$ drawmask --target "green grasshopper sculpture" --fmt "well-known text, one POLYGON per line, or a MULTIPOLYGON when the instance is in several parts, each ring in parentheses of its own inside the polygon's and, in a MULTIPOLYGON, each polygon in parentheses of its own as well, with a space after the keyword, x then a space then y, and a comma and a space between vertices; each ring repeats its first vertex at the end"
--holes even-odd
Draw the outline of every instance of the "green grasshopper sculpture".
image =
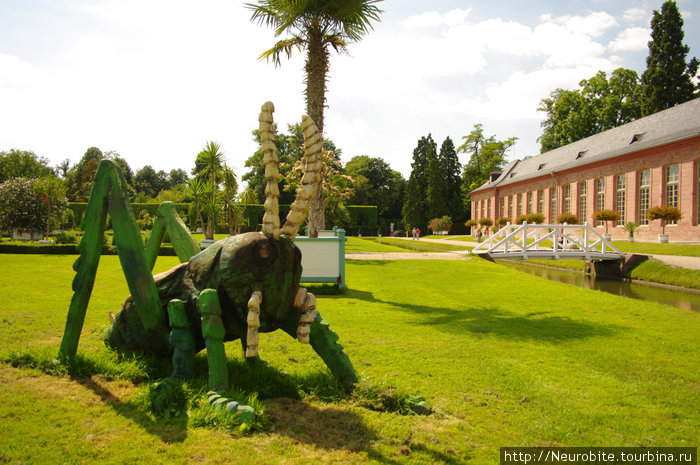
POLYGON ((301 253, 293 241, 305 217, 320 180, 321 164, 321 136, 310 117, 303 115, 305 173, 284 226, 280 228, 278 201, 278 159, 273 137, 272 103, 268 102, 262 107, 259 119, 265 168, 266 196, 262 232, 251 232, 228 237, 202 251, 178 216, 172 203, 166 202, 160 206, 151 236, 145 248, 126 194, 126 185, 120 169, 109 160, 100 161, 83 221, 84 235, 78 246, 81 255, 73 266, 76 272, 66 326, 59 352, 60 359, 75 356, 101 252, 107 212, 111 214, 116 247, 131 295, 113 320, 105 338, 106 345, 116 349, 141 352, 161 357, 172 357, 173 371, 171 378, 158 387, 163 391, 173 384, 169 381, 187 379, 192 376, 194 354, 206 347, 209 372, 209 399, 215 407, 239 414, 244 421, 253 421, 254 415, 251 408, 235 400, 223 397, 229 381, 223 342, 240 338, 247 360, 258 360, 258 333, 281 329, 304 343, 310 343, 334 375, 347 385, 357 382, 357 375, 342 346, 336 343, 338 337, 316 311, 315 297, 299 285, 302 270, 301 253), (182 264, 153 277, 151 273, 166 230, 182 264))

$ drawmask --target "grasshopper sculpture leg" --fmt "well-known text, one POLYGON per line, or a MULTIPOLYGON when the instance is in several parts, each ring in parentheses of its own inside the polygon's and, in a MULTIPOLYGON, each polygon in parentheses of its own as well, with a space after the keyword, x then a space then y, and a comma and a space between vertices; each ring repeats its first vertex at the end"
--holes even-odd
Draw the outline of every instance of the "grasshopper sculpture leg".
POLYGON ((357 382, 356 372, 334 333, 316 310, 315 296, 299 286, 301 274, 301 253, 293 241, 306 215, 320 179, 321 138, 313 121, 307 116, 303 116, 305 174, 284 226, 280 227, 278 204, 278 160, 272 132, 273 105, 269 102, 263 105, 259 120, 265 167, 266 197, 262 232, 252 232, 226 238, 201 251, 170 203, 162 203, 149 242, 145 248, 126 195, 126 185, 120 169, 109 160, 103 160, 99 165, 83 222, 85 233, 79 245, 80 256, 74 265, 76 272, 66 326, 58 357, 67 358, 75 355, 100 256, 107 211, 112 215, 115 243, 131 294, 117 315, 107 333, 106 344, 117 349, 136 351, 173 358, 172 381, 192 377, 193 355, 206 347, 209 370, 210 401, 216 406, 238 413, 247 421, 252 419, 251 408, 221 396, 229 386, 224 341, 240 339, 247 359, 258 359, 258 333, 281 329, 301 342, 310 344, 337 378, 347 385, 357 382), (156 276, 151 275, 161 241, 167 230, 182 264, 156 276))

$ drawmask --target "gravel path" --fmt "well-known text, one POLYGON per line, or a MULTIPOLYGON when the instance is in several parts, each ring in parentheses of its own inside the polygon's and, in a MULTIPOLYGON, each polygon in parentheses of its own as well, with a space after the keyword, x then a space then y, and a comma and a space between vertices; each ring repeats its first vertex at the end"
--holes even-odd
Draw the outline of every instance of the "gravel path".
POLYGON ((357 252, 353 253, 346 253, 344 257, 348 260, 419 260, 423 259, 444 260, 469 260, 473 259, 462 254, 449 252, 443 253, 414 253, 392 252, 357 252))

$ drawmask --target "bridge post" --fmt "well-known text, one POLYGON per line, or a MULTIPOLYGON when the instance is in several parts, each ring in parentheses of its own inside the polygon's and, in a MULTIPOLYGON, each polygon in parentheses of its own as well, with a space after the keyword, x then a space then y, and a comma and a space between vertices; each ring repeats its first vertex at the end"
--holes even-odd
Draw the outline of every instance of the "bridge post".
POLYGON ((585 273, 595 278, 609 278, 620 279, 623 277, 622 270, 624 259, 622 258, 615 260, 586 260, 584 271, 585 273))

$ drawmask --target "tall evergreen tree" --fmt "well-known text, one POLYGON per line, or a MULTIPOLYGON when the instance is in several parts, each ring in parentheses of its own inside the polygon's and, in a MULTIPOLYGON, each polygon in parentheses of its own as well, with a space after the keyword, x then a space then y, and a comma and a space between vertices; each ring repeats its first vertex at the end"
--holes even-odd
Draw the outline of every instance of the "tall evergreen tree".
POLYGON ((425 230, 428 218, 428 203, 427 199, 429 168, 431 155, 436 159, 436 145, 430 134, 426 137, 422 137, 413 152, 413 156, 412 171, 406 186, 404 201, 402 212, 404 222, 407 226, 418 227, 425 230))
POLYGON ((464 210, 462 202, 461 185, 461 167, 454 144, 451 138, 447 137, 442 143, 438 157, 440 167, 442 171, 442 176, 445 195, 446 209, 440 216, 447 215, 456 221, 464 218, 464 210))
POLYGON ((652 40, 648 43, 649 53, 647 60, 647 68, 642 77, 642 112, 644 116, 672 107, 677 104, 683 103, 695 97, 698 88, 693 81, 698 71, 698 60, 694 57, 686 63, 686 57, 690 50, 683 42, 684 35, 683 28, 683 21, 674 1, 669 0, 662 5, 661 12, 654 11, 651 23, 651 34, 652 40))

